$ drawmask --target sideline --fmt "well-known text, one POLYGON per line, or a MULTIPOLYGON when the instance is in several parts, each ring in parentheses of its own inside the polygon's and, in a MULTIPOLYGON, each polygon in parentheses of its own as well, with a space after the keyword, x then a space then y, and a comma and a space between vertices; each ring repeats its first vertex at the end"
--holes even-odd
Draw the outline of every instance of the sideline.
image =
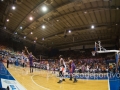
POLYGON ((109 75, 107 73, 108 79, 108 90, 110 90, 110 86, 109 75))

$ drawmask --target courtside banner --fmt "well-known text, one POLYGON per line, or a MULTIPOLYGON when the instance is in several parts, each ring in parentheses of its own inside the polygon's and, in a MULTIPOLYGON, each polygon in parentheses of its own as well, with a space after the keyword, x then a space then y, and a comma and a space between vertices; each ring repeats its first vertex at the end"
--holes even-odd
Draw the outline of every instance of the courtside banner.
POLYGON ((2 89, 3 88, 7 88, 5 87, 9 86, 10 90, 28 90, 24 88, 20 83, 15 80, 10 80, 1 78, 2 89))

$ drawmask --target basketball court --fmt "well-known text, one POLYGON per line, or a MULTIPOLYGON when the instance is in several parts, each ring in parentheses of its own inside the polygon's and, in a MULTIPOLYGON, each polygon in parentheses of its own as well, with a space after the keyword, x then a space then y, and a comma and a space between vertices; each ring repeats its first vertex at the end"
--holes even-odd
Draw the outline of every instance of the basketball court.
MULTIPOLYGON (((33 73, 29 73, 29 67, 23 68, 21 66, 17 66, 11 63, 8 69, 6 69, 6 63, 4 63, 0 62, 0 70, 1 84, 2 86, 0 87, 7 88, 5 87, 10 86, 10 88, 17 90, 68 90, 66 89, 73 90, 80 90, 78 89, 85 90, 119 90, 120 86, 120 77, 119 73, 114 74, 110 73, 87 73, 77 74, 76 72, 77 79, 78 77, 78 81, 77 83, 73 83, 73 82, 69 80, 69 77, 66 73, 66 80, 61 83, 57 83, 58 79, 59 81, 58 73, 57 71, 54 75, 52 72, 53 71, 41 70, 43 69, 34 68, 34 72, 33 73)), ((107 50, 101 46, 101 42, 99 40, 97 44, 95 41, 95 51, 92 51, 92 55, 95 56, 95 53, 107 53, 114 52, 118 54, 119 50, 107 50)), ((116 57, 116 61, 117 63, 117 59, 116 57)))
MULTIPOLYGON (((34 70, 34 73, 33 74, 29 73, 29 68, 27 68, 26 67, 25 72, 22 67, 18 67, 10 66, 10 68, 8 68, 9 73, 10 71, 11 76, 7 77, 7 81, 8 80, 10 79, 11 81, 11 77, 14 77, 16 81, 17 81, 27 90, 68 90, 66 89, 71 90, 94 90, 92 89, 97 90, 109 90, 109 81, 107 80, 93 80, 83 79, 79 79, 77 83, 73 83, 72 81, 69 81, 69 78, 66 78, 66 81, 60 84, 59 84, 56 82, 60 79, 54 74, 51 74, 51 72, 49 72, 42 70, 34 70)), ((7 74, 5 72, 8 72, 6 71, 8 70, 4 71, 4 75, 5 77, 7 74)), ((3 65, 2 69, 4 67, 3 65)))

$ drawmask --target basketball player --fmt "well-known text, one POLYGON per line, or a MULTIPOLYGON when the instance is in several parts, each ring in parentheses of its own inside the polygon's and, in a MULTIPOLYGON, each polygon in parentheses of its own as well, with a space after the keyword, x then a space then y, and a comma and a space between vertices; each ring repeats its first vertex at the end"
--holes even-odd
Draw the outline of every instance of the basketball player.
POLYGON ((59 56, 60 60, 60 68, 59 72, 60 80, 56 83, 62 83, 60 82, 65 81, 64 75, 66 71, 66 66, 62 55, 59 56))
POLYGON ((30 69, 30 73, 33 73, 33 56, 31 51, 30 54, 25 46, 25 48, 26 50, 29 56, 28 55, 29 61, 30 69))
POLYGON ((23 49, 21 56, 21 60, 23 68, 25 67, 25 60, 24 51, 23 49))
POLYGON ((33 56, 31 51, 29 54, 29 61, 30 69, 30 73, 33 73, 33 56))
POLYGON ((89 68, 90 68, 88 64, 86 67, 86 71, 89 72, 89 68))
POLYGON ((46 68, 47 66, 47 71, 49 71, 49 63, 47 63, 46 68))
POLYGON ((9 62, 10 56, 6 56, 7 62, 7 68, 9 68, 9 62))
POLYGON ((72 81, 72 78, 74 78, 74 79, 73 83, 77 82, 77 80, 75 74, 74 75, 75 69, 75 65, 73 61, 70 57, 68 57, 69 63, 69 67, 70 79, 68 79, 72 81))
POLYGON ((55 71, 56 67, 54 63, 53 68, 53 74, 55 74, 55 71))

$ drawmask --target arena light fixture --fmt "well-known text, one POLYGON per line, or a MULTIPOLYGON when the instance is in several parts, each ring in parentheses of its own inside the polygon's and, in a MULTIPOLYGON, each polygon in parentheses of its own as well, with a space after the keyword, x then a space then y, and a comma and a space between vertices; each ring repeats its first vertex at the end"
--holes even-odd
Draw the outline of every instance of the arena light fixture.
POLYGON ((5 20, 8 22, 9 22, 9 19, 5 20))
POLYGON ((46 28, 45 25, 42 25, 42 29, 45 29, 46 28))
POLYGON ((3 28, 6 29, 6 27, 3 28))
POLYGON ((26 36, 24 36, 24 39, 26 39, 26 36))
POLYGON ((12 6, 12 9, 15 10, 17 8, 14 6, 12 6))
POLYGON ((20 29, 23 29, 22 25, 21 27, 20 25, 20 29))
POLYGON ((29 33, 32 34, 33 34, 33 32, 29 33))
POLYGON ((59 22, 58 18, 56 21, 59 22))
POLYGON ((118 6, 116 9, 119 10, 118 6))
POLYGON ((71 33, 71 30, 67 31, 70 33, 71 33))
POLYGON ((17 34, 17 32, 14 33, 17 34))
POLYGON ((86 14, 87 12, 88 11, 83 12, 86 14))
POLYGON ((44 38, 41 39, 44 40, 44 38))
POLYGON ((92 24, 91 29, 94 29, 96 27, 93 25, 92 24))
POLYGON ((32 22, 33 18, 32 15, 31 17, 30 15, 29 20, 31 20, 32 22))
POLYGON ((42 9, 43 12, 46 12, 47 11, 47 7, 45 6, 43 6, 42 9))

